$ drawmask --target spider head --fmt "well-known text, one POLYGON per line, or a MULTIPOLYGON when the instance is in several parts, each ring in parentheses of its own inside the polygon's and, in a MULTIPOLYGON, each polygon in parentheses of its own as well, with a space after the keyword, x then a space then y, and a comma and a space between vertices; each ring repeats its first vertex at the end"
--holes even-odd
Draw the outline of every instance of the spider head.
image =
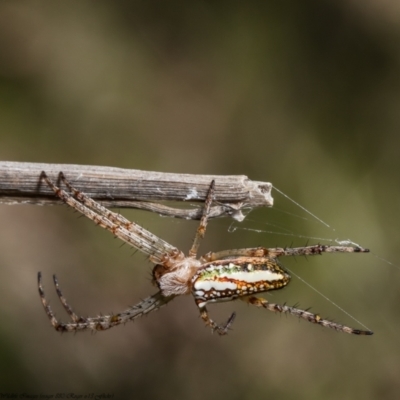
POLYGON ((168 268, 161 264, 158 264, 154 266, 152 273, 152 283, 160 289, 160 285, 159 283, 161 278, 164 274, 168 272, 168 268))

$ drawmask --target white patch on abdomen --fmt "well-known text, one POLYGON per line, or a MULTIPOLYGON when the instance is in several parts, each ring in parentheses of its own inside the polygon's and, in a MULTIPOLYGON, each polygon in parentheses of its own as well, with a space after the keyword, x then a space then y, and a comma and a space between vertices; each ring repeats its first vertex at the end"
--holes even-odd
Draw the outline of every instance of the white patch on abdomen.
POLYGON ((260 281, 274 281, 281 280, 285 277, 282 274, 270 271, 271 270, 257 270, 250 272, 245 272, 241 271, 226 273, 221 273, 218 277, 232 279, 245 282, 252 283, 260 281))
POLYGON ((237 286, 234 282, 226 281, 203 280, 197 280, 194 285, 195 290, 209 291, 212 289, 219 291, 232 290, 236 290, 237 286))

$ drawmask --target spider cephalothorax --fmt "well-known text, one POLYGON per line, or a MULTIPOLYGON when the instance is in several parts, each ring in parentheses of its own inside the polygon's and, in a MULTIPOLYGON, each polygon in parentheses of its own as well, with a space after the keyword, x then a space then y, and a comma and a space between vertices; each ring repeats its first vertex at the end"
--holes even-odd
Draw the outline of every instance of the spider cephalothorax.
POLYGON ((163 306, 178 295, 192 294, 198 307, 203 321, 220 335, 226 334, 234 319, 234 312, 224 325, 218 325, 209 317, 206 307, 207 303, 240 299, 250 304, 265 308, 271 311, 291 314, 322 326, 353 334, 371 335, 372 331, 354 329, 322 318, 317 314, 285 305, 273 304, 262 298, 256 297, 255 294, 282 288, 290 282, 290 276, 278 262, 278 257, 292 255, 314 255, 330 252, 366 252, 370 251, 357 246, 337 246, 317 245, 294 248, 249 248, 228 250, 207 254, 197 259, 199 244, 205 233, 215 189, 215 181, 211 182, 205 203, 203 213, 195 238, 187 256, 181 251, 135 223, 128 220, 121 215, 107 209, 72 186, 60 171, 59 181, 64 183, 68 192, 55 185, 43 171, 41 177, 61 200, 135 248, 150 256, 150 260, 156 264, 153 270, 153 283, 160 289, 156 294, 145 299, 136 305, 118 314, 84 318, 75 314, 63 296, 55 276, 54 283, 61 302, 72 321, 67 323, 59 322, 54 315, 45 297, 40 272, 38 276, 39 293, 46 312, 54 328, 59 331, 104 330, 144 315, 163 306))

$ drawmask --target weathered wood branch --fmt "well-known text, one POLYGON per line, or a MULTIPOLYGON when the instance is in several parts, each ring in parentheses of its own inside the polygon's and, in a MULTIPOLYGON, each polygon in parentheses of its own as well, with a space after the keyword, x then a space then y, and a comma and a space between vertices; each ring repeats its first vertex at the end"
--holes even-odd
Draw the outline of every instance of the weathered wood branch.
POLYGON ((188 209, 169 206, 158 203, 168 201, 194 203, 204 201, 211 180, 215 179, 216 183, 215 203, 211 211, 211 217, 229 215, 238 220, 244 219, 243 210, 249 210, 264 206, 272 206, 273 202, 271 195, 272 184, 265 182, 255 182, 242 175, 232 176, 164 173, 99 166, 60 164, 50 164, 19 162, 0 162, 0 204, 34 204, 39 205, 60 204, 60 200, 56 198, 50 188, 40 180, 40 171, 45 171, 49 177, 57 182, 59 171, 63 172, 71 183, 79 190, 110 208, 136 208, 155 212, 162 215, 188 219, 200 219, 202 207, 188 209))

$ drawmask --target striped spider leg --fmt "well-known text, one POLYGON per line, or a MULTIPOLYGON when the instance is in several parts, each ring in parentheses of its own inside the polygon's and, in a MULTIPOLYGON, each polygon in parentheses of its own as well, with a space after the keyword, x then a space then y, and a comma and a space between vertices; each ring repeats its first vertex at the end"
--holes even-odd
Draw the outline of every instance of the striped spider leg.
POLYGON ((65 323, 57 321, 45 298, 40 272, 38 276, 40 297, 46 312, 54 328, 59 331, 73 331, 89 329, 96 330, 104 330, 136 318, 157 309, 172 300, 175 296, 192 293, 205 324, 222 336, 226 334, 236 316, 234 312, 223 327, 217 324, 208 316, 206 304, 212 302, 229 301, 239 298, 249 303, 272 311, 292 314, 311 322, 343 332, 357 334, 372 334, 372 332, 354 329, 323 319, 319 315, 284 305, 270 304, 265 299, 257 298, 253 294, 285 287, 289 282, 290 276, 278 262, 278 257, 286 255, 313 255, 328 252, 369 252, 361 247, 316 245, 297 248, 259 248, 228 250, 215 253, 209 253, 198 259, 197 254, 201 239, 204 237, 215 188, 215 182, 211 183, 206 199, 201 220, 188 256, 163 240, 138 225, 107 209, 72 186, 60 172, 59 181, 67 186, 68 192, 58 187, 42 172, 41 177, 61 200, 135 248, 150 256, 150 260, 156 264, 153 270, 153 283, 159 287, 159 292, 125 311, 114 315, 85 318, 76 315, 62 294, 55 276, 54 281, 58 297, 73 322, 65 323))

